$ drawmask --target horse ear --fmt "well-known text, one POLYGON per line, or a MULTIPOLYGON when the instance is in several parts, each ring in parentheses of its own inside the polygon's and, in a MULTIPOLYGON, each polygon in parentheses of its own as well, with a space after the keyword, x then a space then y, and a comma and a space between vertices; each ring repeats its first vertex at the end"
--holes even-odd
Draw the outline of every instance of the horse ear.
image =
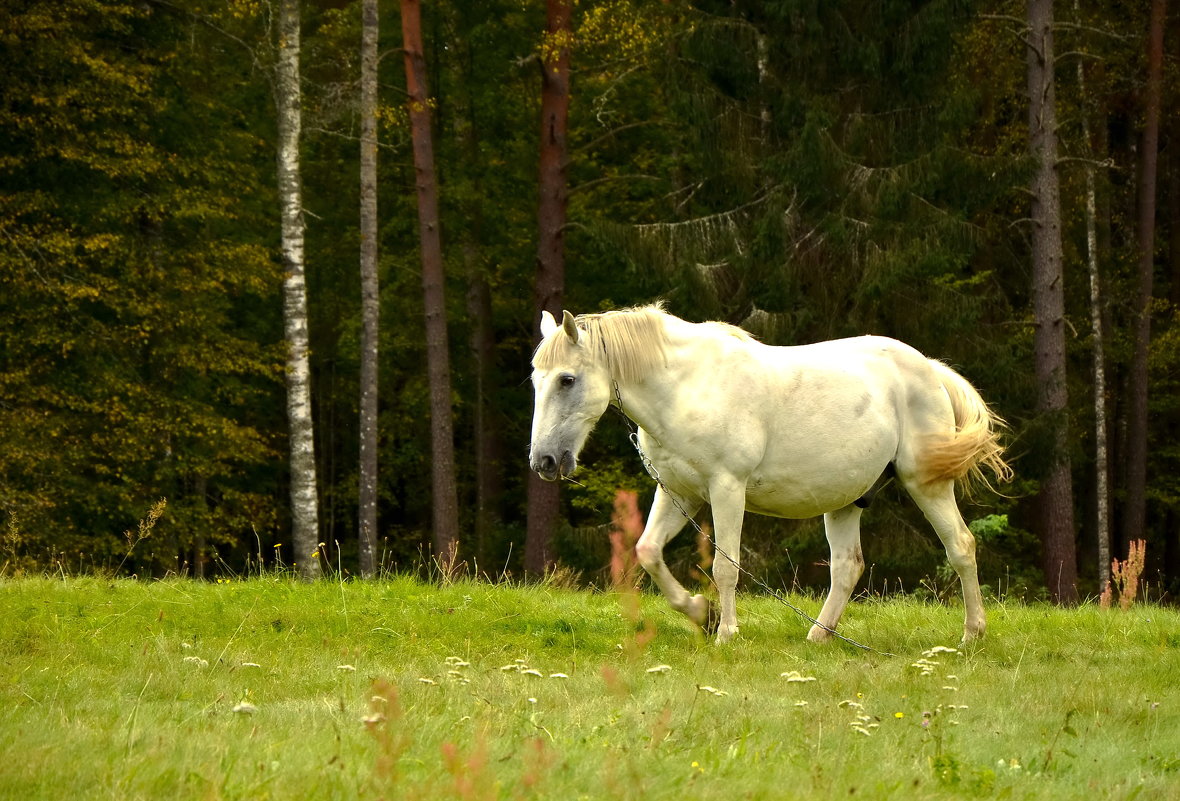
POLYGON ((580 333, 576 325, 574 316, 566 309, 563 314, 562 328, 574 344, 578 344, 580 333))
POLYGON ((542 338, 546 338, 556 330, 558 326, 554 317, 548 310, 543 310, 541 314, 540 327, 540 331, 542 338))

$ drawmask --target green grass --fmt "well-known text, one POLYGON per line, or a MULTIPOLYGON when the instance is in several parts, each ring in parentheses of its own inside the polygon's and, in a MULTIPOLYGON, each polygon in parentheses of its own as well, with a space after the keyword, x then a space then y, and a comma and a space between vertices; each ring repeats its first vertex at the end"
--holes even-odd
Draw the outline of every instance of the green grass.
MULTIPOLYGON (((936 654, 927 676, 915 665, 932 646, 956 644, 961 610, 912 600, 860 601, 845 613, 845 634, 898 656, 865 653, 840 642, 817 647, 803 640, 807 625, 771 598, 739 596, 742 633, 729 647, 709 645, 656 596, 640 595, 638 617, 625 596, 536 586, 516 587, 462 582, 442 588, 407 579, 341 585, 261 578, 227 584, 43 578, 0 581, 0 797, 18 799, 199 799, 460 798, 628 799, 1027 798, 1180 798, 1180 615, 1169 609, 1140 605, 1129 612, 991 603, 989 637, 965 653, 936 654), (793 671, 816 680, 792 683, 781 675, 793 671)), ((793 599, 814 613, 814 599, 793 599)))

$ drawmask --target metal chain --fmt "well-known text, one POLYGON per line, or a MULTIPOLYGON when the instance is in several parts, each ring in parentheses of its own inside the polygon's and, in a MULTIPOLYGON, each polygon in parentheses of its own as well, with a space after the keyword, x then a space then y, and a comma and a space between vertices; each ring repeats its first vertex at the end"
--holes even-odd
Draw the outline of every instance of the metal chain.
POLYGON ((629 440, 637 452, 647 472, 664 492, 672 503, 698 534, 711 544, 715 553, 719 554, 730 562, 738 571, 781 603, 809 622, 841 640, 857 648, 889 657, 896 655, 856 641, 823 624, 792 603, 778 590, 768 585, 719 547, 716 542, 688 513, 678 498, 661 479, 658 469, 644 452, 639 442, 638 430, 623 410, 623 405, 618 382, 613 380, 616 404, 622 418, 630 431, 629 440))

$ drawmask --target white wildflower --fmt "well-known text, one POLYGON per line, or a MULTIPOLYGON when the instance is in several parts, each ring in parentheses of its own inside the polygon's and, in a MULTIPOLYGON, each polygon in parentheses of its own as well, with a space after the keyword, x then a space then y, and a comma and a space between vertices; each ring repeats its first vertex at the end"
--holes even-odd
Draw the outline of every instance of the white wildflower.
POLYGON ((345 672, 355 672, 356 670, 355 666, 348 664, 337 665, 337 670, 345 672))
POLYGON ((806 706, 809 702, 805 700, 800 700, 796 702, 795 702, 794 706, 797 707, 801 707, 799 708, 806 706))
POLYGON ((539 670, 532 668, 524 668, 519 671, 523 675, 530 675, 538 677, 543 677, 543 674, 539 670))
POLYGON ((240 667, 247 668, 261 668, 260 664, 252 662, 243 662, 240 667))
POLYGON ((257 707, 253 704, 247 701, 242 701, 232 708, 233 713, 245 715, 252 715, 257 711, 257 707))
POLYGON ((936 667, 940 664, 938 661, 925 658, 921 658, 911 664, 911 667, 918 669, 921 676, 926 676, 933 675, 936 667))
POLYGON ((647 669, 645 673, 654 674, 661 674, 666 673, 672 670, 671 666, 665 664, 661 664, 647 669))
POLYGON ((426 677, 419 677, 417 682, 427 685, 433 686, 437 684, 434 680, 426 677))
POLYGON ((192 664, 202 668, 208 667, 208 661, 202 658, 194 656, 185 656, 182 661, 187 664, 192 664))
POLYGON ((709 693, 719 697, 727 696, 728 692, 711 686, 701 685, 697 687, 698 691, 708 692, 709 693))
POLYGON ((788 671, 780 674, 780 677, 785 678, 790 683, 799 683, 816 681, 815 676, 804 676, 798 671, 788 671))
POLYGON ((559 673, 553 673, 549 674, 549 678, 564 679, 568 679, 569 677, 567 674, 558 672, 559 673))

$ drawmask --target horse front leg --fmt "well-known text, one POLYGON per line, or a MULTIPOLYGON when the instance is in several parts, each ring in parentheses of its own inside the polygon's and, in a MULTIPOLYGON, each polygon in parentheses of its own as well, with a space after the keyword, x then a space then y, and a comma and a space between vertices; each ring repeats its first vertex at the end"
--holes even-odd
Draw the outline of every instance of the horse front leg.
POLYGON ((661 486, 656 489, 654 501, 643 533, 636 544, 636 554, 640 564, 657 585, 668 600, 672 608, 684 614, 696 625, 707 630, 710 622, 710 602, 702 595, 691 595, 674 577, 664 561, 663 550, 667 542, 674 538, 688 521, 700 509, 701 501, 690 501, 678 496, 674 497, 661 486))
POLYGON ((713 562, 712 574, 718 589, 721 615, 716 640, 718 644, 728 643, 738 632, 738 624, 736 612, 736 590, 740 569, 740 541, 745 509, 745 483, 730 477, 716 478, 710 485, 710 497, 715 533, 714 547, 716 552, 713 562))

